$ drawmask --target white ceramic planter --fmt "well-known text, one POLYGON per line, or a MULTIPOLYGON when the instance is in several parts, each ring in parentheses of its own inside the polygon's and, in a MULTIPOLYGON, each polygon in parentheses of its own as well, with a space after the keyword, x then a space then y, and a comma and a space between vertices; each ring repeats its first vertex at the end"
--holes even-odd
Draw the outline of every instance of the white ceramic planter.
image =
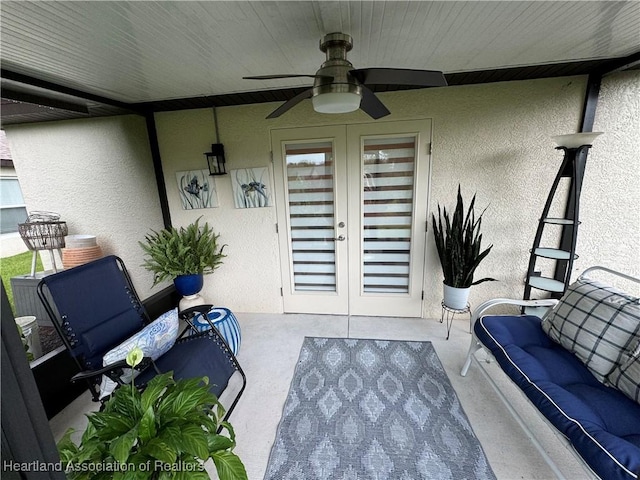
POLYGON ((470 287, 464 288, 451 287, 443 283, 444 295, 444 302, 445 306, 455 310, 462 310, 466 309, 468 302, 470 287))
POLYGON ((42 350, 39 332, 39 327, 35 316, 23 316, 15 318, 15 322, 20 326, 27 341, 28 351, 32 353, 34 360, 42 356, 42 350))

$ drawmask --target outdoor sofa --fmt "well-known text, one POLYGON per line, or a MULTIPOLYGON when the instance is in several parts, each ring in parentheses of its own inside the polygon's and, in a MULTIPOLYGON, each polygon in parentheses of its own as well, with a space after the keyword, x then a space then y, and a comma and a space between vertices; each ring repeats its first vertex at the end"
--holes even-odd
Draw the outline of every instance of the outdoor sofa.
MULTIPOLYGON (((589 278, 590 274, 599 270, 639 283, 637 279, 600 267, 586 270, 559 300, 518 301, 505 299, 490 300, 475 310, 472 317, 473 339, 466 362, 461 373, 466 375, 474 353, 484 346, 504 371, 546 419, 563 435, 592 473, 603 479, 640 479, 640 305, 637 297, 589 278), (554 305, 542 318, 534 315, 486 315, 488 309, 504 304, 537 306, 554 305)), ((549 457, 534 436, 534 443, 549 462, 549 457)), ((562 478, 562 473, 550 462, 557 476, 562 478)))

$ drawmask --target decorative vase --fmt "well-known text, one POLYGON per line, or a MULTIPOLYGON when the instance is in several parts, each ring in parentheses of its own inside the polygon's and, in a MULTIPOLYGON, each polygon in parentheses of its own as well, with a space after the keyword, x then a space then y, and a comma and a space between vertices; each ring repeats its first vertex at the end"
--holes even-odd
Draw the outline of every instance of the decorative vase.
POLYGON ((205 304, 204 299, 199 294, 203 286, 203 282, 204 274, 188 274, 186 275, 180 275, 174 278, 174 285, 178 293, 183 297, 179 303, 179 310, 181 311, 194 306, 205 304))
POLYGON ((183 296, 187 296, 194 295, 201 291, 203 286, 203 282, 204 274, 188 274, 186 275, 180 275, 174 278, 174 284, 176 289, 179 294, 183 296))
POLYGON ((241 332, 239 323, 237 319, 229 309, 222 307, 215 307, 210 310, 207 315, 209 322, 201 315, 197 315, 194 319, 194 324, 197 330, 201 332, 211 328, 211 322, 228 344, 234 355, 238 354, 241 342, 241 332))
POLYGON ((468 305, 468 300, 470 289, 470 287, 464 288, 451 287, 443 283, 444 295, 443 301, 445 306, 450 308, 454 310, 465 310, 468 305))

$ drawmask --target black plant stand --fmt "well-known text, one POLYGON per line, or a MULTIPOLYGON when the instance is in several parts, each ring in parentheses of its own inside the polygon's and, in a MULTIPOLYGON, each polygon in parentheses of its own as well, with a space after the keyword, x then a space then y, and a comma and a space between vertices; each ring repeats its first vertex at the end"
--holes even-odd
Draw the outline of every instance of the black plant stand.
POLYGON ((445 305, 443 300, 441 303, 442 309, 440 323, 444 323, 446 319, 447 335, 446 340, 448 340, 450 336, 450 332, 454 317, 458 314, 470 314, 470 322, 471 320, 471 308, 469 303, 464 309, 454 309, 445 305))

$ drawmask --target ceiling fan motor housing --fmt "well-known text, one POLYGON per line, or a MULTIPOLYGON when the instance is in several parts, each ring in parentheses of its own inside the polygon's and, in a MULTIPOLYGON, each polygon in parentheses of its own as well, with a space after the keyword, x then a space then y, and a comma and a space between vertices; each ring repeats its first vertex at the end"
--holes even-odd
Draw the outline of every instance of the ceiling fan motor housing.
POLYGON ((331 33, 326 35, 320 42, 320 50, 326 53, 326 60, 316 73, 313 89, 313 97, 325 93, 354 93, 360 96, 363 94, 359 82, 348 72, 354 69, 353 65, 347 60, 347 52, 351 50, 353 46, 353 41, 351 36, 343 33, 331 33))

